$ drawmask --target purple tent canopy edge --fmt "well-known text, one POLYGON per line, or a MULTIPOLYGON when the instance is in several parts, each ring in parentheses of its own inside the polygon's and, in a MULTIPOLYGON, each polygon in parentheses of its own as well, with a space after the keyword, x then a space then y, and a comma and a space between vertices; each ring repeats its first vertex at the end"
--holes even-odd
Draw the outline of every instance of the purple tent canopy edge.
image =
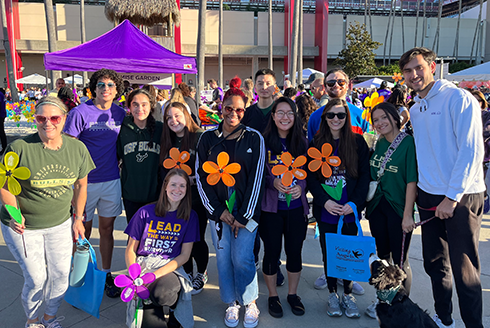
POLYGON ((44 59, 45 70, 80 71, 96 71, 103 68, 111 69, 123 73, 150 73, 159 74, 168 73, 197 74, 196 58, 179 55, 167 49, 146 35, 130 22, 126 20, 114 28, 97 38, 73 48, 45 54, 44 59))

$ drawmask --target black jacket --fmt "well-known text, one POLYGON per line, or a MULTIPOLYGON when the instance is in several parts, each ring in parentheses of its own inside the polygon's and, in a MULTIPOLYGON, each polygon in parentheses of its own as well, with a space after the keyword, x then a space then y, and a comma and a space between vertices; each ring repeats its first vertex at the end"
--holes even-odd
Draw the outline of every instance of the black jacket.
POLYGON ((241 121, 241 123, 258 131, 263 134, 271 117, 271 110, 264 116, 262 110, 258 106, 258 102, 246 108, 246 110, 243 118, 241 121))
MULTIPOLYGON (((355 178, 346 177, 346 184, 348 200, 356 205, 359 216, 364 207, 369 187, 370 178, 369 150, 362 135, 355 134, 357 147, 358 161, 358 177, 354 179, 355 178)), ((307 176, 307 180, 308 188, 311 192, 314 198, 313 211, 314 217, 320 220, 321 216, 321 212, 324 205, 328 200, 332 199, 321 186, 322 182, 319 178, 317 172, 311 172, 306 164, 307 176)), ((312 141, 309 146, 314 148, 314 141, 312 141)), ((308 161, 312 161, 310 157, 308 161)))
MULTIPOLYGON (((243 125, 240 125, 240 134, 235 143, 234 158, 230 158, 229 163, 240 163, 241 169, 238 173, 233 175, 236 182, 234 186, 236 193, 236 204, 238 211, 235 219, 242 224, 246 225, 252 220, 258 223, 261 211, 260 209, 261 199, 264 188, 264 179, 263 179, 265 159, 265 147, 263 138, 259 132, 243 125)), ((227 209, 226 202, 228 199, 228 189, 221 180, 216 185, 212 186, 207 183, 207 178, 208 174, 203 171, 202 164, 207 161, 211 161, 217 164, 217 157, 219 153, 226 151, 222 131, 222 123, 217 127, 206 131, 202 134, 197 146, 196 169, 196 181, 201 199, 208 213, 209 219, 219 222, 222 213, 227 209)))

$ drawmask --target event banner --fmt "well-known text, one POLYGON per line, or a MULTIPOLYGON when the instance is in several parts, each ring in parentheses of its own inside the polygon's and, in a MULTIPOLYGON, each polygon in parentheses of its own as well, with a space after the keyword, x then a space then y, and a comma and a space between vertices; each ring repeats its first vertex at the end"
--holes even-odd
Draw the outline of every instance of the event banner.
POLYGON ((172 74, 157 74, 135 73, 119 73, 122 79, 130 82, 130 84, 138 84, 140 85, 147 84, 172 85, 172 74))

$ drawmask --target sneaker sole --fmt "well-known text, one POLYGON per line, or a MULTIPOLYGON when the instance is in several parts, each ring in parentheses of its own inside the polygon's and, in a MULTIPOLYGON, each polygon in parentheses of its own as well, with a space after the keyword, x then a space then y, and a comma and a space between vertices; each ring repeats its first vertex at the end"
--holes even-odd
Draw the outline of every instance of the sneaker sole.
POLYGON ((229 322, 225 320, 224 321, 225 325, 228 327, 233 328, 238 326, 239 322, 240 321, 237 321, 233 323, 229 322))
POLYGON ((376 315, 373 316, 373 315, 366 311, 364 314, 369 317, 373 319, 377 319, 376 315))
POLYGON ((256 322, 252 323, 247 323, 243 322, 243 324, 244 328, 253 328, 257 326, 259 321, 258 319, 256 322))
POLYGON ((327 311, 327 315, 331 317, 340 317, 342 316, 342 312, 338 313, 331 313, 327 311))
POLYGON ((191 295, 196 295, 202 292, 203 290, 203 288, 196 290, 197 289, 193 289, 191 292, 191 295))
POLYGON ((315 284, 314 287, 314 288, 318 290, 322 290, 327 288, 327 284, 323 285, 320 286, 315 284))

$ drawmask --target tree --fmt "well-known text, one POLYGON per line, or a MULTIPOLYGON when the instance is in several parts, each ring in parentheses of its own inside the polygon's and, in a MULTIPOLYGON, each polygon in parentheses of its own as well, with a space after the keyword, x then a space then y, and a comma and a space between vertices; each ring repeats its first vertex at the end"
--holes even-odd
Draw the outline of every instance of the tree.
POLYGON ((383 66, 378 67, 378 74, 381 75, 392 75, 395 73, 401 73, 401 71, 399 67, 398 61, 395 62, 389 65, 383 66))
POLYGON ((366 25, 355 22, 350 24, 346 35, 347 43, 346 48, 339 52, 338 58, 336 59, 335 64, 342 66, 344 70, 351 78, 359 75, 376 74, 377 70, 375 62, 375 55, 373 51, 379 48, 383 44, 372 40, 371 36, 366 29, 366 25))

